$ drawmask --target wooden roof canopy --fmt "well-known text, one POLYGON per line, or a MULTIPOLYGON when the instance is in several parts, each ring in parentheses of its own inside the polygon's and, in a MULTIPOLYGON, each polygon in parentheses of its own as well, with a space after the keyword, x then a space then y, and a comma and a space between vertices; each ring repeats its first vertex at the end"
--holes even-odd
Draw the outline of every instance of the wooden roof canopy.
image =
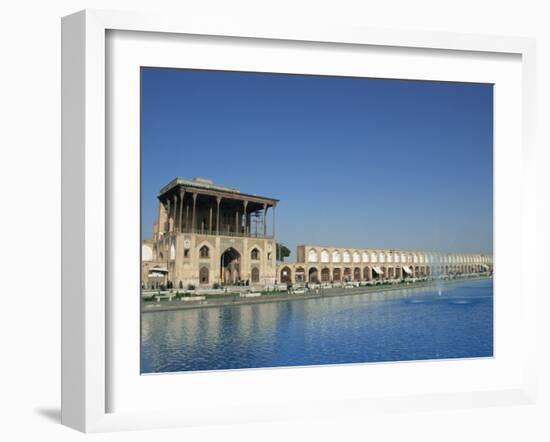
POLYGON ((177 177, 161 189, 158 196, 159 200, 163 202, 171 199, 175 196, 179 196, 182 190, 186 192, 185 198, 191 198, 191 194, 195 193, 201 196, 222 197, 222 204, 229 202, 226 200, 231 200, 241 204, 246 200, 249 205, 249 209, 253 209, 252 206, 262 206, 257 208, 263 208, 264 204, 268 206, 276 206, 279 201, 278 199, 261 196, 253 194, 240 193, 240 189, 223 186, 214 183, 212 180, 204 178, 194 178, 191 180, 177 177))

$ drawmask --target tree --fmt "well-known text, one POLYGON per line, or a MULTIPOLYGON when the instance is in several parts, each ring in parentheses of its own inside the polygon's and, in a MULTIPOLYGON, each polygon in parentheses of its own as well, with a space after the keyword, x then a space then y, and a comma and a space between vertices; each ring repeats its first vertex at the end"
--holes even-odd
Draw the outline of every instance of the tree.
POLYGON ((291 252, 287 247, 280 243, 277 243, 276 246, 277 250, 276 255, 276 259, 279 261, 284 261, 284 258, 290 256, 291 252))

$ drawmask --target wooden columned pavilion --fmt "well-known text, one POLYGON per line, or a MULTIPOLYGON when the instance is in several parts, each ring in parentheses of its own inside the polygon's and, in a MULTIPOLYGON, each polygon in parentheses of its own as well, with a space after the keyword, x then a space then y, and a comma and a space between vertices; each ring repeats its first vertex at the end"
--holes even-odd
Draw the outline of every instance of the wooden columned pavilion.
POLYGON ((158 217, 153 227, 153 238, 142 242, 142 284, 148 289, 155 281, 149 279, 148 267, 157 265, 167 269, 166 284, 169 288, 209 287, 215 285, 265 285, 274 283, 276 279, 275 211, 278 203, 277 199, 245 193, 236 188, 223 186, 203 178, 186 179, 176 178, 163 187, 158 194, 158 217))
POLYGON ((191 233, 209 235, 240 236, 264 238, 275 238, 275 212, 278 201, 277 199, 242 193, 238 189, 220 186, 207 179, 196 178, 192 180, 176 178, 162 189, 158 195, 159 203, 158 233, 160 237, 174 233, 191 233), (268 224, 268 213, 271 212, 271 219, 268 224))

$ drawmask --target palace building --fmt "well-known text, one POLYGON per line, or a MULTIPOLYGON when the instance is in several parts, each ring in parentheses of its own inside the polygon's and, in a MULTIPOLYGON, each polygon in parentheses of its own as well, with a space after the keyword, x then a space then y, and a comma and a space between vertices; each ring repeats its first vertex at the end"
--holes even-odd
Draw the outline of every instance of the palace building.
POLYGON ((158 219, 153 228, 153 238, 142 242, 142 287, 153 288, 161 285, 176 288, 186 288, 190 285, 208 287, 217 284, 231 285, 241 283, 252 285, 268 285, 276 282, 275 227, 275 211, 278 199, 243 193, 238 189, 221 186, 208 179, 198 178, 191 180, 176 178, 160 190, 158 197, 159 203, 158 219))
POLYGON ((218 185, 205 178, 184 179, 176 178, 160 190, 158 218, 153 227, 153 237, 142 242, 142 288, 187 288, 191 285, 201 289, 218 285, 271 286, 276 283, 332 283, 344 281, 395 280, 442 275, 493 272, 492 256, 481 254, 447 253, 390 249, 348 248, 313 245, 301 245, 297 247, 296 263, 276 263, 275 212, 278 199, 243 193, 238 189, 218 185))

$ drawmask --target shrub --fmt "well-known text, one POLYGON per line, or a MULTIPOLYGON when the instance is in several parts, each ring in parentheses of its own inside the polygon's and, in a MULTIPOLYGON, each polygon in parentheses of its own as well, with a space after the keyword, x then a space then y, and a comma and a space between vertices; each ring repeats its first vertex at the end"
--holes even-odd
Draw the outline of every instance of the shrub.
POLYGON ((215 289, 220 289, 221 287, 221 285, 220 284, 216 282, 216 283, 213 284, 212 288, 215 289))
POLYGON ((195 285, 191 284, 188 284, 188 290, 195 290, 195 285))

